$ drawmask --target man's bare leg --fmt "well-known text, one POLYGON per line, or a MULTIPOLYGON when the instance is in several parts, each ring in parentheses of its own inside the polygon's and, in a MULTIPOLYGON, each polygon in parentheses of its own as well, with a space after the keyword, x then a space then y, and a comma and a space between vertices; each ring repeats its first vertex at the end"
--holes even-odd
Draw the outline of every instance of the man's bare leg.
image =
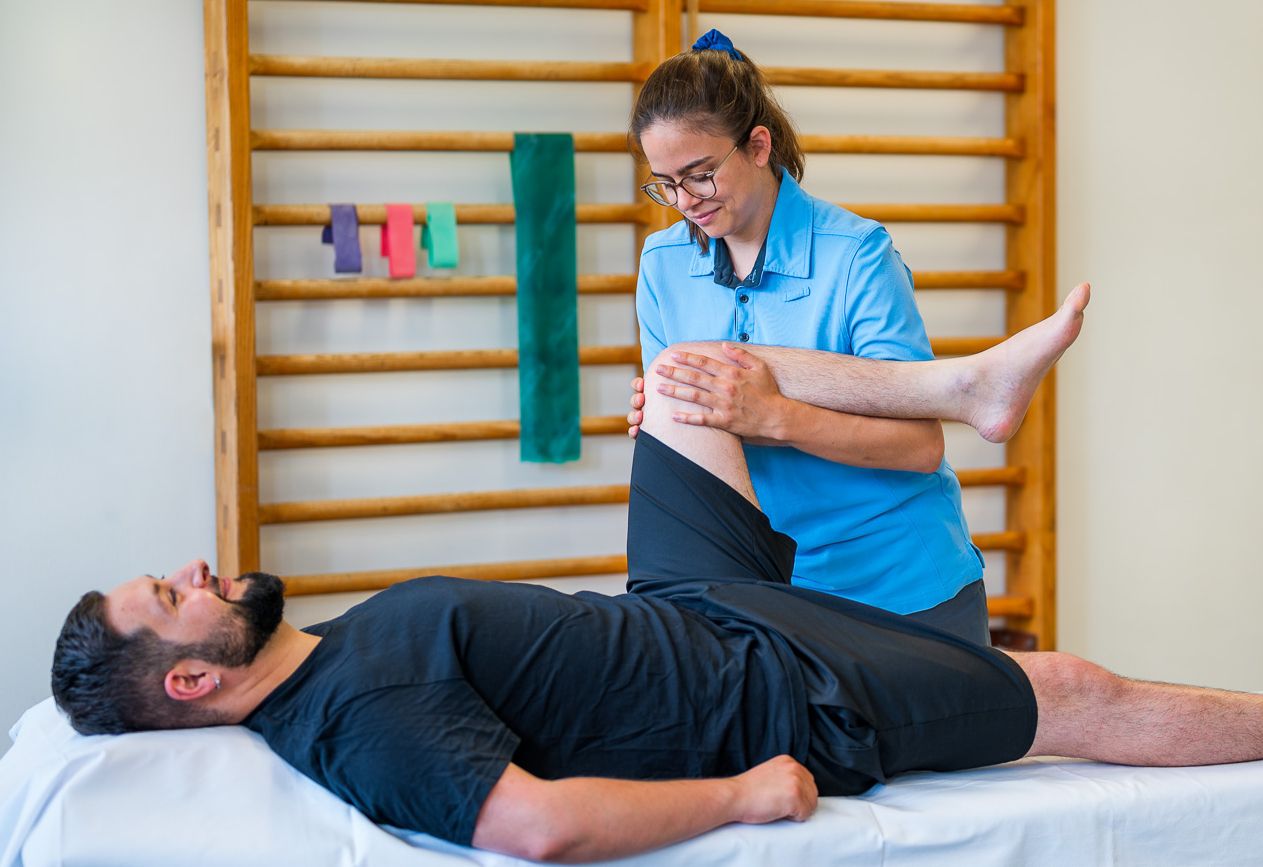
POLYGON ((651 369, 645 373, 645 407, 641 429, 726 482, 755 506, 759 506, 749 474, 741 441, 733 435, 718 428, 682 425, 672 421, 672 413, 688 406, 683 402, 659 393, 658 386, 666 380, 651 369))
POLYGON ((1082 283, 1073 289, 1057 312, 1048 318, 1025 329, 998 345, 967 359, 959 359, 969 365, 961 383, 967 416, 956 420, 967 422, 990 442, 1005 442, 1018 430, 1040 381, 1077 338, 1083 325, 1084 311, 1090 300, 1090 284, 1082 283))
MULTIPOLYGON (((842 412, 890 418, 928 418, 958 421, 972 425, 987 441, 1004 442, 1016 432, 1042 378, 1079 335, 1091 288, 1085 283, 1075 287, 1057 313, 976 355, 923 362, 890 362, 814 350, 766 346, 750 346, 749 353, 770 370, 781 393, 791 399, 842 412)), ((722 376, 725 372, 708 359, 732 366, 733 361, 725 357, 718 344, 690 344, 673 347, 658 360, 675 369, 666 385, 687 401, 691 387, 713 387, 716 378, 689 371, 692 366, 722 376)), ((684 412, 697 413, 697 406, 680 406, 684 412)))
MULTIPOLYGON (((1037 731, 1029 755, 1057 755, 1130 765, 1172 766, 1229 763, 1263 759, 1263 695, 1132 680, 1116 676, 1101 667, 1066 653, 1010 653, 1031 680, 1038 706, 1037 731)), ((739 439, 717 428, 677 424, 671 415, 685 405, 658 392, 657 386, 667 380, 651 370, 646 380, 646 404, 642 429, 720 478, 758 506, 739 439)))
POLYGON ((1057 755, 1130 765, 1176 766, 1230 763, 1263 759, 1263 695, 1132 680, 1115 675, 1092 663, 1064 653, 1012 653, 1029 678, 1036 694, 1039 715, 1036 737, 1028 755, 1057 755))

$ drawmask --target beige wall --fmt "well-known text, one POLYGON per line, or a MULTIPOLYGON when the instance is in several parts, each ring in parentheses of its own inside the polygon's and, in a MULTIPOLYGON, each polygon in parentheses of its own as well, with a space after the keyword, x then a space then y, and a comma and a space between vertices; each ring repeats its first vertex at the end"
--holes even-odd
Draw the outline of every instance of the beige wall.
MULTIPOLYGON (((1260 526, 1263 462, 1256 444, 1263 377, 1253 335, 1263 302, 1255 251, 1263 234, 1263 114, 1257 108, 1263 68, 1253 41, 1263 29, 1263 9, 1246 0, 1215 3, 1213 17, 1185 4, 1063 0, 1059 8, 1060 283, 1091 277, 1097 288, 1088 330, 1060 371, 1061 644, 1128 673, 1263 690, 1262 571, 1254 549, 1260 526)), ((4 726, 47 692, 47 664, 61 615, 82 590, 213 550, 200 4, 141 0, 118 3, 0 1, 0 341, 0 722, 4 726)), ((812 163, 812 188, 833 199, 880 200, 883 159, 812 163)), ((965 255, 991 256, 1000 248, 989 236, 934 235, 911 228, 896 233, 913 267, 947 267, 965 255)), ((991 168, 946 159, 923 170, 945 201, 992 199, 1001 180, 991 168)), ((891 132, 930 132, 908 96, 857 94, 847 102, 847 117, 865 113, 891 132)), ((718 22, 770 64, 798 56, 795 35, 777 28, 718 22)), ((957 58, 997 49, 982 35, 939 40, 928 28, 924 65, 950 67, 957 58)), ((868 45, 882 30, 874 24, 838 50, 858 66, 889 59, 868 45)), ((812 96, 797 94, 790 106, 806 126, 827 123, 839 113, 812 96)), ((932 330, 947 334, 961 327, 946 310, 926 309, 932 330)), ((997 119, 981 100, 976 113, 984 127, 997 119)))
POLYGON ((1060 646, 1137 676, 1202 682, 1263 691, 1263 561, 1258 550, 1263 533, 1263 448, 1263 368, 1259 332, 1263 319, 1263 162, 1263 56, 1258 49, 1263 7, 1249 0, 1208 4, 1105 2, 1062 2, 1059 41, 1059 271, 1063 285, 1089 277, 1097 288, 1084 341, 1062 365, 1059 387, 1060 646))

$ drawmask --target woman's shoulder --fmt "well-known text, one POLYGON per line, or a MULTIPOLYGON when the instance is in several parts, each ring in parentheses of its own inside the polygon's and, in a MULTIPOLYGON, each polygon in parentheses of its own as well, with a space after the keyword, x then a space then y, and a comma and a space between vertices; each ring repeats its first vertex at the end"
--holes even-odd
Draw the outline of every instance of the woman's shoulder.
POLYGON ((695 242, 691 239, 687 219, 681 219, 667 228, 651 234, 646 238, 642 251, 642 256, 656 250, 668 251, 672 248, 679 247, 687 247, 695 242))
POLYGON ((814 232, 821 234, 842 236, 860 241, 888 234, 882 225, 874 220, 863 217, 837 204, 812 196, 812 227, 814 232))

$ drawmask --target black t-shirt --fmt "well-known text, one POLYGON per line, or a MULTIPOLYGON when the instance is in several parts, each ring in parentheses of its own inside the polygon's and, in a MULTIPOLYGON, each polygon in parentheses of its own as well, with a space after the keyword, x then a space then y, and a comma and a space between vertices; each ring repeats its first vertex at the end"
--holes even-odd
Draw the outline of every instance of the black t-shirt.
POLYGON ((734 774, 775 755, 787 753, 803 761, 809 741, 801 673, 782 637, 740 618, 704 617, 696 601, 679 603, 648 595, 563 594, 543 587, 435 577, 397 584, 333 620, 307 630, 323 637, 308 659, 244 721, 292 765, 358 808, 371 819, 468 844, 482 803, 511 760, 540 777, 598 776, 643 779, 696 778, 734 774))

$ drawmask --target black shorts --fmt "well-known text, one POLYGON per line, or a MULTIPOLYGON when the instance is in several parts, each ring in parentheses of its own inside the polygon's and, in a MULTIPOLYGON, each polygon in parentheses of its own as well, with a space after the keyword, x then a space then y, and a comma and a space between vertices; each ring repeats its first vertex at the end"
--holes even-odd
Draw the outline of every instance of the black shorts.
POLYGON ((721 585, 712 595, 743 615, 744 622, 774 631, 791 649, 803 676, 811 741, 804 759, 822 794, 856 794, 894 774, 912 770, 953 770, 995 764, 1024 756, 1033 741, 1037 717, 1034 693, 1022 669, 1008 655, 896 614, 812 590, 790 586, 795 547, 792 539, 775 531, 761 511, 717 477, 642 431, 636 441, 628 529, 629 590, 661 594, 673 581, 693 586, 713 580, 721 585))

